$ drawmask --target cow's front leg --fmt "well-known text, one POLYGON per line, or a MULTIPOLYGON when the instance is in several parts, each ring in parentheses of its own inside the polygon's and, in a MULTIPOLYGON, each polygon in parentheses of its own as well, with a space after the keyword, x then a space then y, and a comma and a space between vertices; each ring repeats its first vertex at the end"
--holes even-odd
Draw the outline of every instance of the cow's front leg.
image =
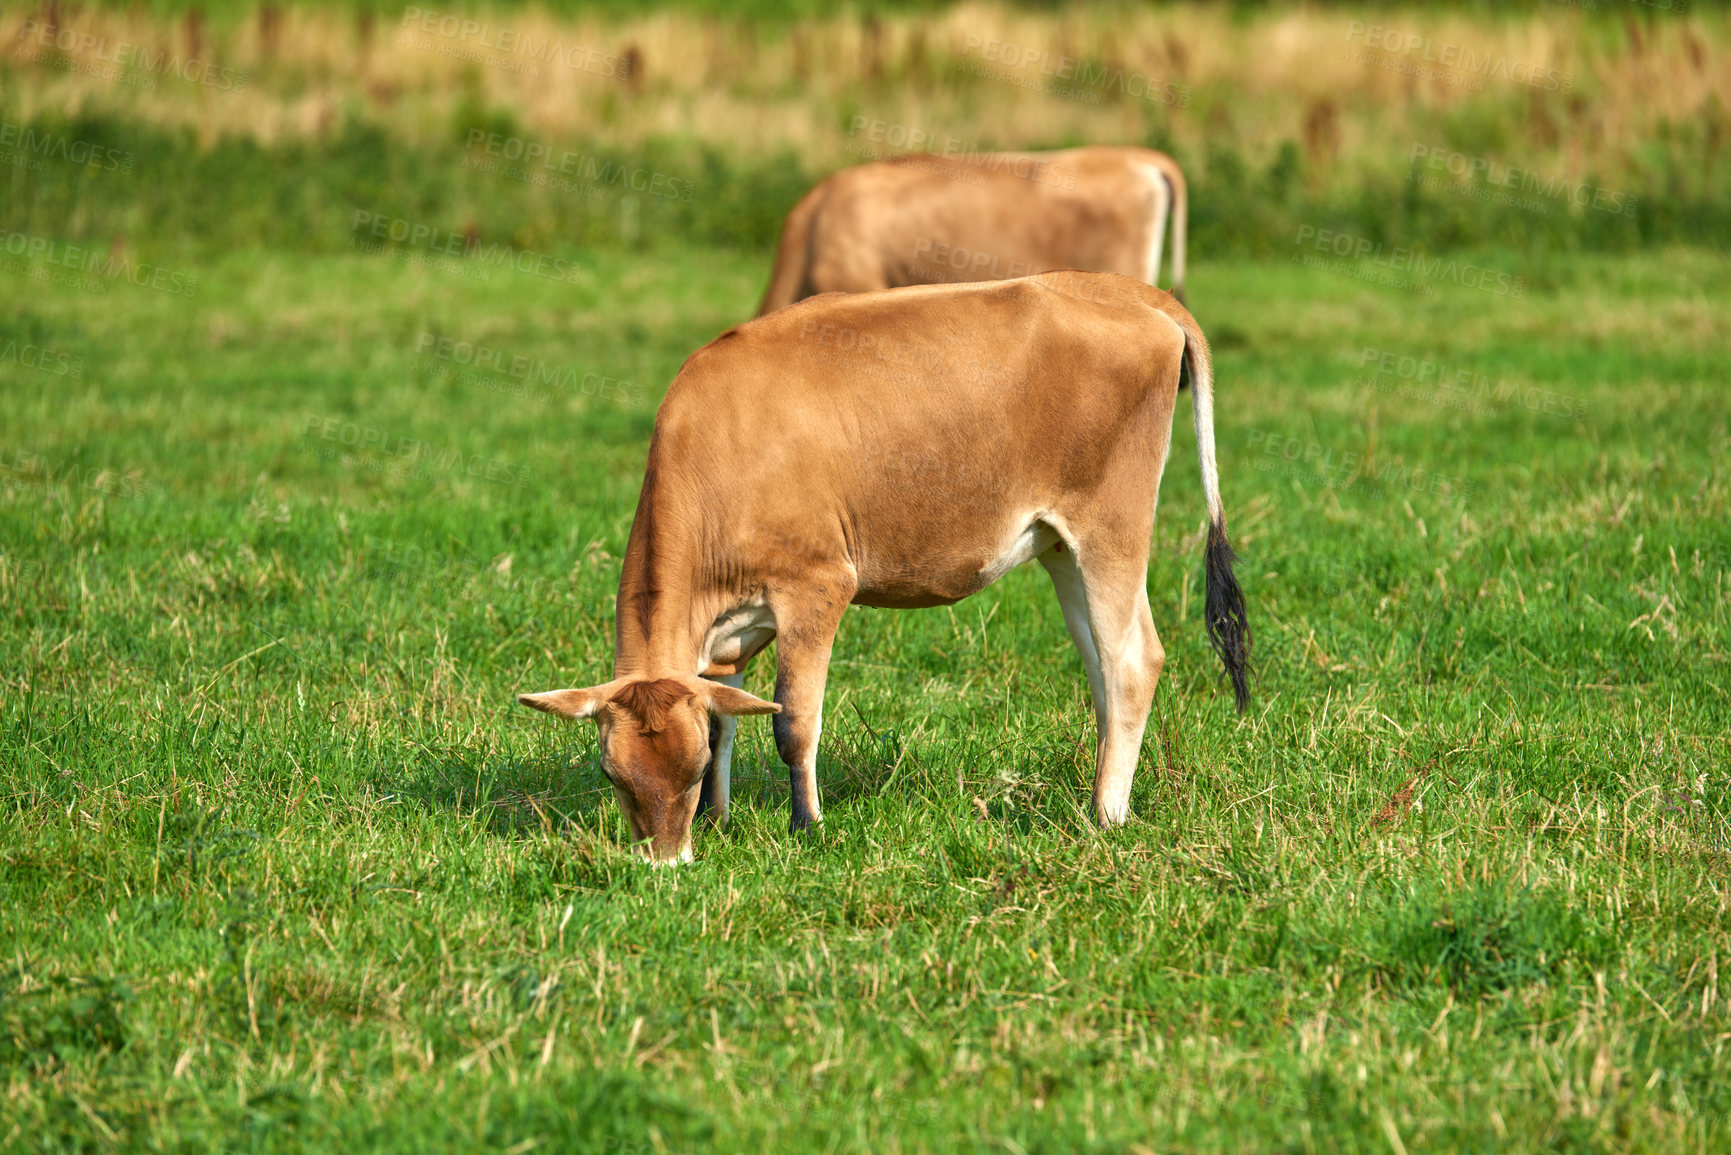
MULTIPOLYGON (((731 754, 739 719, 730 715, 712 714, 710 718, 710 762, 706 769, 700 790, 697 816, 718 830, 725 827, 729 816, 731 754)), ((713 676, 712 680, 736 688, 743 688, 744 674, 743 669, 737 674, 713 676)))
POLYGON ((836 630, 856 587, 851 572, 820 575, 815 582, 770 600, 777 622, 777 680, 775 696, 783 711, 773 717, 773 728, 779 754, 790 770, 791 805, 790 831, 799 832, 822 822, 816 775, 817 748, 822 724, 822 706, 828 666, 836 630))

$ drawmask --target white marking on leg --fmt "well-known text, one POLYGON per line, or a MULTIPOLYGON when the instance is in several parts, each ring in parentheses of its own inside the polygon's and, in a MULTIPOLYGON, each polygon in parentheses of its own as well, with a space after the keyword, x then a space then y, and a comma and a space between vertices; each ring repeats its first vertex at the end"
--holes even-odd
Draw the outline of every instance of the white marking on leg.
POLYGON ((1040 555, 1041 563, 1052 580, 1068 630, 1083 662, 1099 726, 1104 733, 1107 704, 1100 659, 1088 613, 1086 594, 1080 570, 1072 547, 1065 543, 1062 553, 1047 552, 1040 555))
MULTIPOLYGON (((718 816, 724 820, 730 809, 730 777, 731 755, 738 724, 737 716, 723 715, 717 719, 719 724, 717 742, 712 754, 714 761, 714 788, 712 796, 712 805, 718 816)), ((717 676, 711 680, 739 689, 743 689, 744 671, 731 675, 717 676)))
POLYGON ((808 786, 810 803, 811 821, 814 825, 823 822, 816 772, 817 755, 822 729, 821 705, 812 719, 810 743, 800 759, 799 772, 808 786))
POLYGON ((1102 739, 1095 791, 1097 818, 1104 825, 1116 825, 1128 819, 1130 795, 1153 695, 1164 657, 1155 632, 1144 584, 1137 593, 1133 611, 1112 638, 1101 637, 1102 661, 1109 705, 1109 724, 1102 727, 1102 739))

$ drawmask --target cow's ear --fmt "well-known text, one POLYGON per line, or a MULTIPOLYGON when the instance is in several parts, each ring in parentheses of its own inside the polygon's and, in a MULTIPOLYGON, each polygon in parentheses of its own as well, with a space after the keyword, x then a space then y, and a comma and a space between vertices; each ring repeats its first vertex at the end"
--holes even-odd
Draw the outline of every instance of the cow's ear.
POLYGON ((709 696, 708 709, 715 714, 730 716, 773 714, 781 712, 781 706, 777 703, 764 700, 742 690, 723 684, 712 684, 708 689, 709 696))
POLYGON ((580 689, 563 689, 533 694, 520 694, 517 700, 522 705, 562 717, 574 719, 592 717, 608 699, 616 688, 616 683, 610 682, 599 686, 580 689))

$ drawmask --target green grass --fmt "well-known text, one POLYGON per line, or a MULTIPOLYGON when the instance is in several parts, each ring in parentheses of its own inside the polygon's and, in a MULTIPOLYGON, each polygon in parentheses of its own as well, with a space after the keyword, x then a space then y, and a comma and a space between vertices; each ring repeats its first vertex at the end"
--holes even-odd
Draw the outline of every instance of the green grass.
MULTIPOLYGON (((839 164, 810 163, 789 147, 748 152, 683 135, 653 136, 627 149, 579 139, 557 141, 521 123, 511 110, 471 97, 458 106, 433 142, 415 143, 385 125, 348 112, 325 137, 260 144, 234 136, 202 143, 191 129, 166 129, 91 109, 64 118, 9 107, 7 61, 0 56, 0 124, 40 142, 36 151, 0 149, 0 189, 6 198, 0 236, 63 237, 104 250, 116 241, 217 254, 254 244, 321 255, 346 251, 356 237, 356 212, 398 219, 444 234, 472 231, 479 244, 539 251, 571 243, 665 254, 695 242, 707 247, 773 249, 788 209, 839 164), (552 149, 569 174, 500 160, 473 135, 552 149), (50 150, 78 144, 116 169, 66 163, 50 150), (633 195, 625 182, 655 180, 656 194, 633 195), (6 164, 10 155, 35 162, 35 169, 6 164)), ((1488 190, 1463 183, 1436 190, 1413 182, 1407 160, 1410 142, 1354 165, 1319 165, 1288 139, 1262 158, 1241 139, 1219 138, 1204 154, 1155 126, 1119 141, 1171 151, 1190 175, 1189 252, 1214 258, 1287 258, 1302 228, 1338 230, 1385 248, 1416 247, 1431 253, 1476 247, 1520 256, 1583 252, 1626 252, 1668 244, 1707 247, 1731 238, 1731 182, 1698 158, 1717 158, 1713 124, 1689 121, 1676 127, 1677 160, 1657 155, 1639 172, 1592 173, 1587 186, 1634 198, 1628 213, 1575 208, 1554 197, 1526 197, 1542 211, 1479 200, 1488 190)), ((1418 132, 1476 149, 1473 117, 1460 111, 1418 132)), ((848 141, 852 114, 842 108, 825 127, 828 140, 848 141)), ((1081 136, 1032 141, 1043 148, 1087 143, 1081 136)), ((33 73, 11 77, 11 91, 30 91, 33 73)))
POLYGON ((1288 264, 1199 264, 1192 305, 1217 346, 1221 470, 1256 639, 1255 703, 1235 717, 1199 622, 1201 503, 1185 402, 1166 479, 1149 589, 1169 658, 1126 828, 1101 836, 1084 819, 1093 734, 1084 681, 1044 577, 1025 569, 949 611, 850 613, 831 674, 822 774, 827 827, 812 840, 788 836, 786 781, 762 722, 742 725, 735 821, 681 870, 646 870, 626 855, 589 726, 560 726, 512 705, 515 692, 602 681, 610 672, 612 599, 655 401, 687 353, 752 310, 766 256, 696 248, 655 257, 591 252, 571 285, 496 272, 488 283, 378 257, 164 251, 153 259, 201 274, 191 300, 116 282, 101 296, 0 272, 0 1149, 617 1151, 1716 1150, 1731 1142, 1726 912, 1731 825, 1726 646, 1731 613, 1725 262, 1706 251, 1523 260, 1520 301, 1440 285, 1426 298, 1288 264), (417 369, 423 332, 466 339, 550 368, 525 396, 417 369), (1491 386, 1470 412, 1414 381, 1368 375, 1366 348, 1431 360, 1491 386), (22 367, 8 340, 66 352, 79 374, 22 367), (643 385, 641 401, 583 394, 589 373, 643 385), (376 433, 358 460, 342 457, 345 424, 376 433))

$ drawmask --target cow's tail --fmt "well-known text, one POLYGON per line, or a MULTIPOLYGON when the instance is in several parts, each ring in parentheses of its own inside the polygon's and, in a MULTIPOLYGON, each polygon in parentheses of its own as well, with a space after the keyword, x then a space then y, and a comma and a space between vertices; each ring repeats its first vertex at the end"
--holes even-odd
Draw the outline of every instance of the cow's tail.
POLYGON ((1169 190, 1171 203, 1172 255, 1173 284, 1170 291, 1180 303, 1184 304, 1184 284, 1186 269, 1187 207, 1187 185, 1182 171, 1172 158, 1164 154, 1157 154, 1155 164, 1169 190))
POLYGON ((1191 382, 1194 419, 1199 465, 1209 522, 1205 552, 1205 618, 1210 641, 1232 683, 1237 709, 1241 712, 1247 707, 1251 639, 1242 592, 1232 570, 1235 555, 1230 543, 1220 491, 1213 422, 1212 361, 1207 341, 1189 312, 1180 306, 1165 310, 1184 331, 1184 364, 1191 382))
POLYGON ((812 221, 826 194, 825 186, 821 184, 803 196, 788 215, 779 241, 771 280, 755 316, 759 317, 786 307, 802 299, 809 264, 812 221))

